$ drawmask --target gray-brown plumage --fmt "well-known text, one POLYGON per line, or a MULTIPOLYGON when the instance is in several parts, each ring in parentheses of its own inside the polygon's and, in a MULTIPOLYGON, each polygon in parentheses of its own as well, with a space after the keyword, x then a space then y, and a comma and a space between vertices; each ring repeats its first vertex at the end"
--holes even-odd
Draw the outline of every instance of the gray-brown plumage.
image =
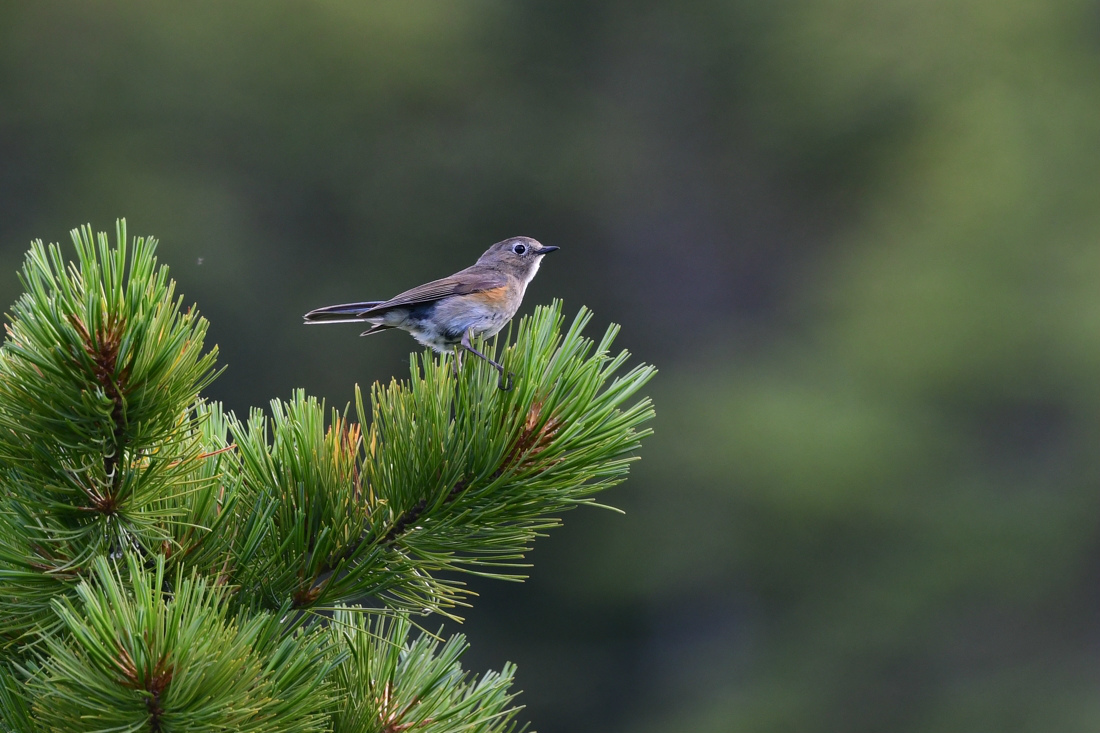
POLYGON ((471 266, 453 275, 418 286, 384 301, 369 301, 329 306, 309 311, 304 317, 306 324, 355 322, 372 324, 361 336, 395 328, 407 331, 420 343, 440 352, 454 350, 458 345, 492 363, 503 376, 503 367, 473 349, 469 342, 472 337, 496 335, 518 310, 527 286, 535 276, 544 255, 559 248, 554 246, 544 246, 529 237, 514 237, 494 244, 471 266))

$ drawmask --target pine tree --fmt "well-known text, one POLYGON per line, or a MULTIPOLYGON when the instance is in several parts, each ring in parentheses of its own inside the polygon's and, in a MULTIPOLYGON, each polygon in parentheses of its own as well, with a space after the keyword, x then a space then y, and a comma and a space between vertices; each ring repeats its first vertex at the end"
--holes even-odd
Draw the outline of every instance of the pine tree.
POLYGON ((519 726, 512 666, 473 678, 458 663, 467 642, 413 631, 427 613, 452 618, 469 601, 462 574, 519 580, 533 539, 560 522, 556 516, 623 480, 653 411, 647 399, 630 400, 655 372, 644 364, 619 374, 629 355, 611 355, 614 325, 597 344, 581 334, 591 315, 582 309, 565 331, 560 302, 523 319, 501 357, 516 378, 512 392, 497 390, 495 375, 479 360, 467 359, 455 375, 450 359, 414 354, 410 380, 371 387, 369 413, 357 388, 353 409, 333 410, 301 392, 241 419, 200 396, 216 375, 216 348, 203 350, 207 323, 178 296, 151 238, 127 239, 124 221, 118 222, 115 246, 88 226, 72 232, 77 260, 67 265, 59 245, 32 244, 20 276, 26 292, 13 307, 0 355, 0 729, 11 731, 199 731, 510 732, 519 726))

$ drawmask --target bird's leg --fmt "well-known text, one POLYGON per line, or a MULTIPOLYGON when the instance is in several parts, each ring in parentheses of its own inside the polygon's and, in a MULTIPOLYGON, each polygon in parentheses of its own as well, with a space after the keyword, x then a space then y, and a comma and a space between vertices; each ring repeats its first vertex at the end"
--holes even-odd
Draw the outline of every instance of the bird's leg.
POLYGON ((461 341, 461 347, 484 360, 494 367, 498 372, 499 376, 498 381, 498 388, 504 391, 510 391, 513 387, 513 375, 507 372, 507 385, 505 386, 505 379, 506 373, 502 365, 493 360, 475 349, 471 344, 470 337, 470 332, 468 329, 463 335, 461 341))
POLYGON ((457 348, 453 348, 451 353, 453 354, 454 360, 452 363, 452 371, 457 380, 460 373, 461 367, 461 350, 457 348))

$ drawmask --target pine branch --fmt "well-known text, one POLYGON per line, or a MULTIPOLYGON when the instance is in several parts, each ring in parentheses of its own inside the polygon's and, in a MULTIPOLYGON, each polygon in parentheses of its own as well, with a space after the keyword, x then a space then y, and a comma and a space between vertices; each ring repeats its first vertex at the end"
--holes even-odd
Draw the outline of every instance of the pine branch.
POLYGON ((341 655, 328 652, 328 640, 322 632, 283 635, 279 618, 268 614, 231 617, 225 594, 198 576, 176 578, 172 595, 165 594, 165 564, 161 558, 151 571, 144 569, 136 556, 128 553, 125 576, 101 557, 95 561, 92 579, 77 586, 78 601, 60 600, 54 605, 65 632, 50 636, 25 675, 36 731, 60 730, 325 731, 332 693, 323 680, 341 655))
MULTIPOLYGON (((271 610, 290 600, 297 608, 321 608, 371 597, 380 603, 409 610, 443 612, 463 603, 463 587, 447 574, 456 571, 516 580, 519 562, 537 534, 561 522, 552 515, 591 501, 593 495, 623 480, 643 431, 637 427, 653 415, 647 400, 623 406, 655 371, 644 364, 613 378, 629 355, 608 353, 617 328, 610 327, 598 345, 580 334, 591 316, 583 309, 563 337, 560 303, 519 323, 517 345, 504 351, 505 365, 516 374, 517 387, 511 394, 498 391, 484 368, 468 364, 457 380, 448 365, 426 355, 412 381, 372 389, 372 417, 365 441, 359 427, 337 412, 326 429, 323 405, 298 391, 289 402, 273 401, 271 420, 256 410, 245 424, 230 419, 244 495, 265 496, 275 505, 258 563, 240 568, 230 581, 241 588, 242 600, 271 610)), ((361 395, 357 393, 358 414, 364 415, 361 395)))
POLYGON ((499 673, 489 671, 476 681, 462 670, 458 660, 468 647, 463 635, 452 636, 444 645, 424 635, 410 641, 411 623, 403 614, 391 619, 346 609, 335 612, 330 627, 335 651, 343 653, 344 661, 335 668, 333 678, 337 708, 332 719, 334 733, 359 733, 366 731, 397 733, 416 731, 423 733, 507 733, 516 730, 515 718, 522 708, 515 703, 516 692, 510 692, 515 666, 507 663, 499 673))
POLYGON ((176 523, 186 521, 188 494, 199 490, 192 464, 206 449, 192 406, 202 388, 213 379, 216 350, 202 352, 207 323, 193 312, 183 313, 166 268, 156 266, 155 240, 138 238, 128 246, 124 221, 119 222, 115 249, 102 233, 94 239, 89 226, 72 232, 78 262, 66 266, 59 246, 33 243, 20 276, 27 291, 15 304, 0 357, 0 486, 0 635, 12 639, 33 628, 49 616, 49 602, 63 584, 69 592, 96 556, 116 555, 128 549, 151 556, 173 542, 176 523))
POLYGON ((0 731, 7 733, 22 733, 36 730, 29 702, 26 697, 24 684, 21 678, 26 676, 25 670, 20 669, 12 665, 0 664, 0 731))
POLYGON ((560 523, 551 515, 591 501, 592 495, 623 480, 640 438, 649 433, 637 427, 653 415, 648 399, 624 408, 623 404, 653 375, 653 368, 642 365, 613 380, 611 376, 629 358, 625 351, 613 357, 608 353, 617 328, 611 327, 598 345, 580 335, 591 315, 582 309, 563 338, 560 303, 521 321, 516 345, 504 351, 505 366, 520 376, 511 394, 492 390, 483 365, 474 364, 472 377, 462 376, 454 386, 446 366, 424 359, 424 380, 375 389, 371 437, 374 461, 369 462, 371 487, 394 515, 384 539, 440 570, 472 570, 495 577, 514 578, 514 573, 483 568, 511 568, 539 532, 560 523))
POLYGON ((413 355, 411 380, 372 386, 369 415, 357 388, 354 420, 299 392, 242 421, 199 396, 214 377, 215 350, 203 351, 206 322, 183 306, 149 239, 128 243, 120 221, 115 249, 88 228, 73 232, 77 262, 66 267, 59 246, 34 243, 21 275, 27 293, 16 303, 0 357, 0 730, 322 730, 513 731, 512 666, 473 683, 456 664, 465 642, 408 641, 408 612, 452 614, 468 597, 457 572, 518 580, 524 553, 564 510, 595 503, 595 494, 623 481, 653 411, 648 400, 633 397, 655 372, 644 364, 621 373, 628 353, 611 354, 615 325, 597 343, 581 335, 592 316, 583 308, 566 331, 559 302, 516 324, 516 340, 499 357, 515 378, 515 390, 504 394, 486 365, 470 358, 456 376, 448 359, 413 355), (387 625, 360 608, 341 610, 325 632, 315 612, 358 601, 389 608, 397 620, 387 625), (333 685, 341 691, 342 706, 333 707, 333 685))

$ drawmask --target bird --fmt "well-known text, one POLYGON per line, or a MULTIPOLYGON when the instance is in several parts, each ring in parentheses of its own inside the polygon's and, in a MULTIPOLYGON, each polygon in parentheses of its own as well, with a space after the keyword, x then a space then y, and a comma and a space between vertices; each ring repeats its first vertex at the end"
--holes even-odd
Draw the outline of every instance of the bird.
POLYGON ((503 240, 490 246, 473 265, 447 277, 412 288, 384 301, 367 301, 327 306, 311 310, 303 316, 307 325, 333 323, 369 323, 372 327, 359 335, 366 336, 392 329, 406 330, 421 344, 441 353, 454 352, 458 362, 464 349, 492 365, 499 372, 498 387, 506 392, 513 387, 512 375, 508 374, 506 386, 504 367, 473 347, 472 338, 494 336, 510 321, 520 307, 526 289, 537 273, 544 256, 560 248, 556 246, 545 246, 530 237, 519 236, 503 240))

